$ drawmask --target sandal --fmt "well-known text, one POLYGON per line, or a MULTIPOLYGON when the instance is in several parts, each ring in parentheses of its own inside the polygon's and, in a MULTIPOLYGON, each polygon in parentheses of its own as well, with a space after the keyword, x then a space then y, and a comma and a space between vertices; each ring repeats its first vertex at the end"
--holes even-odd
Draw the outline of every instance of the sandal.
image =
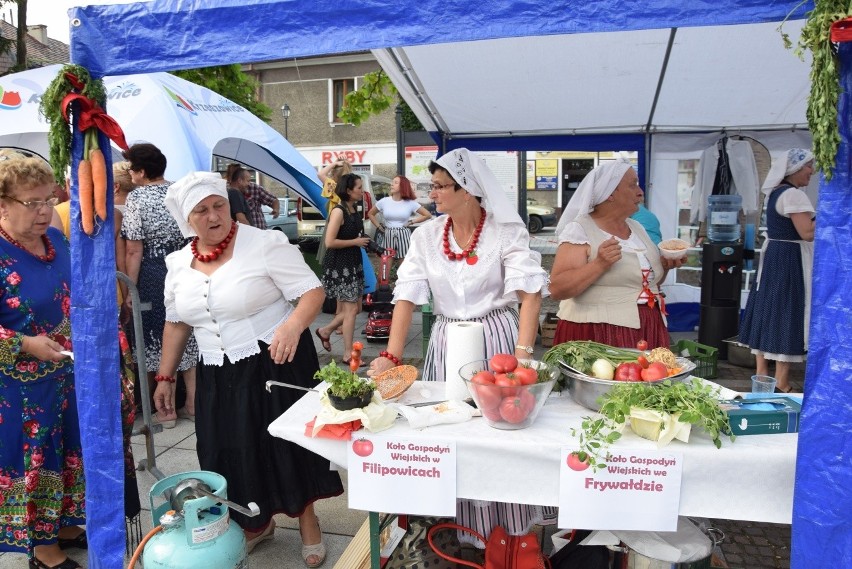
POLYGON ((246 541, 246 550, 247 554, 252 552, 253 549, 259 544, 264 541, 272 539, 274 537, 275 525, 274 520, 270 520, 267 526, 259 533, 254 537, 246 541))
POLYGON ((82 567, 75 561, 70 558, 65 558, 67 559, 58 565, 50 566, 41 561, 38 558, 34 557, 29 560, 29 569, 82 569, 82 567))
POLYGON ((165 429, 173 429, 176 425, 177 419, 163 420, 160 419, 158 413, 152 414, 152 424, 160 424, 165 429))
POLYGON ((87 549, 88 547, 86 530, 84 530, 74 538, 58 538, 58 542, 59 548, 63 550, 72 548, 81 549, 87 549))
MULTIPOLYGON (((322 539, 322 535, 321 528, 319 528, 319 522, 318 517, 315 517, 317 526, 320 530, 320 543, 309 545, 302 544, 301 554, 306 567, 314 569, 321 566, 325 561, 327 553, 325 545, 322 539), (316 558, 316 561, 311 562, 308 560, 312 557, 316 558)), ((300 538, 301 536, 301 524, 300 526, 300 538)))
MULTIPOLYGON (((367 365, 367 361, 361 360, 359 362, 359 369, 360 367, 364 367, 367 365)), ((350 360, 342 360, 342 362, 348 369, 350 361, 350 360)))
POLYGON ((195 417, 194 413, 189 413, 184 406, 183 408, 177 410, 177 415, 179 419, 185 419, 195 423, 195 417))
POLYGON ((315 330, 315 335, 321 340, 322 346, 326 351, 330 352, 332 348, 330 340, 330 337, 325 337, 321 335, 319 327, 315 330))
POLYGON ((780 393, 787 394, 792 393, 793 389, 793 387, 792 386, 788 386, 786 390, 778 387, 774 388, 776 393, 780 393))

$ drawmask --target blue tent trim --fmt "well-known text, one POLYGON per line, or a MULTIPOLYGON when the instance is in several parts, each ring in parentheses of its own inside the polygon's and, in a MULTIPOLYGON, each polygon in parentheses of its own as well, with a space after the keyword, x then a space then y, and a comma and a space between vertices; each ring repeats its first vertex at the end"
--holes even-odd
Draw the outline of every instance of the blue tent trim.
POLYGON ((86 67, 95 76, 205 67, 242 61, 255 62, 401 46, 514 37, 716 25, 728 25, 779 21, 787 17, 800 18, 814 6, 810 0, 801 4, 787 0, 731 0, 682 2, 669 0, 598 0, 591 2, 488 1, 473 5, 466 0, 434 0, 387 2, 372 0, 236 0, 202 1, 163 0, 122 5, 88 6, 69 10, 72 22, 71 61, 86 67), (265 37, 267 41, 244 41, 265 37))
MULTIPOLYGON (((71 319, 75 357, 74 373, 86 485, 86 523, 89 546, 88 565, 91 569, 109 569, 122 567, 125 544, 124 476, 124 454, 121 417, 119 326, 117 303, 115 256, 113 232, 114 215, 110 215, 93 237, 86 236, 80 228, 79 194, 75 190, 71 200, 72 248, 71 319)), ((73 158, 72 173, 74 189, 78 187, 77 168, 83 152, 83 133, 76 127, 79 114, 74 103, 74 129, 71 154, 73 158)), ((112 187, 111 157, 106 154, 108 187, 112 187)), ((99 134, 99 147, 108 148, 111 141, 104 135, 99 134)), ((113 192, 108 192, 108 211, 113 211, 113 192)))
POLYGON ((852 566, 852 540, 849 529, 852 494, 850 490, 852 439, 849 435, 852 430, 852 380, 849 373, 850 347, 852 343, 852 305, 848 296, 852 287, 852 250, 848 245, 852 240, 852 226, 849 221, 852 214, 852 130, 852 43, 839 44, 841 94, 838 106, 838 116, 841 138, 832 180, 821 180, 816 229, 811 321, 804 401, 799 435, 793 520, 791 567, 798 568, 852 566))

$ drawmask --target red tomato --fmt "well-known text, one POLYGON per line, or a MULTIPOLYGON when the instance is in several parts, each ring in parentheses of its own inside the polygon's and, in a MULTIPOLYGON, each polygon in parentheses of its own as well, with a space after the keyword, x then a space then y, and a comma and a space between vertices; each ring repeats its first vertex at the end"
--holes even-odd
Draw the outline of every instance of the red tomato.
POLYGON ((482 415, 490 421, 494 422, 498 422, 502 420, 501 414, 500 413, 499 408, 495 408, 491 409, 481 409, 482 415))
POLYGON ((521 385, 531 385, 537 383, 538 379, 538 371, 533 368, 525 366, 518 366, 514 371, 515 376, 519 379, 521 385))
POLYGON ((526 408, 522 398, 518 396, 512 397, 505 397, 499 407, 500 416, 507 422, 514 424, 520 423, 526 419, 529 414, 530 410, 526 408))
POLYGON ((493 384, 479 384, 475 386, 475 390, 477 401, 477 405, 483 410, 496 410, 503 398, 501 391, 501 388, 493 384))
POLYGON ((586 470, 589 466, 588 457, 585 458, 585 460, 581 460, 579 456, 579 452, 573 452, 568 455, 567 459, 567 463, 568 467, 575 471, 582 471, 586 470))
POLYGON ((506 373, 514 371, 518 365, 518 360, 514 355, 506 354, 495 354, 489 361, 489 365, 491 370, 496 373, 506 373))
POLYGON ((519 378, 514 373, 511 372, 507 373, 499 373, 495 374, 495 385, 501 387, 502 396, 505 397, 513 396, 517 394, 518 390, 517 388, 521 385, 519 378))
POLYGON ((373 443, 369 440, 361 438, 354 442, 352 446, 353 450, 358 456, 364 457, 368 456, 372 453, 374 448, 373 443))
POLYGON ((355 350, 362 351, 364 346, 362 342, 358 341, 354 341, 352 345, 352 349, 355 350))
POLYGON ((640 355, 639 357, 638 355, 637 361, 639 364, 643 369, 647 369, 649 366, 649 361, 644 355, 640 355))
POLYGON ((647 381, 656 381, 668 377, 668 368, 662 362, 652 362, 647 369, 642 369, 641 376, 642 380, 647 381))
POLYGON ((349 365, 350 369, 353 373, 357 372, 360 366, 360 362, 358 358, 356 357, 352 357, 349 362, 349 365))
POLYGON ((641 340, 637 343, 637 349, 641 351, 646 351, 648 348, 648 343, 645 339, 641 340))
POLYGON ((525 387, 521 387, 518 389, 517 398, 521 400, 521 404, 525 410, 529 413, 533 410, 536 404, 536 400, 534 395, 525 387))
POLYGON ((617 381, 641 381, 641 367, 638 363, 628 362, 619 364, 616 368, 614 378, 617 381))
POLYGON ((473 375, 470 381, 473 383, 482 384, 495 384, 495 378, 494 374, 486 370, 482 370, 473 375))

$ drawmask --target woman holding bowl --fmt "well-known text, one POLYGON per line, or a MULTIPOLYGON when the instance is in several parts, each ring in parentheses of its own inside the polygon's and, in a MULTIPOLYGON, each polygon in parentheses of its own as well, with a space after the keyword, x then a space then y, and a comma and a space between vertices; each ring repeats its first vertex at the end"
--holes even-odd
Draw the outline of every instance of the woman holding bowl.
POLYGON ((228 498, 239 503, 257 502, 261 515, 251 518, 232 511, 231 516, 244 530, 250 552, 259 542, 272 538, 275 527, 273 515, 280 512, 299 519, 303 559, 308 567, 319 567, 326 555, 313 505, 316 500, 341 494, 344 489, 337 473, 329 470, 329 462, 302 447, 269 434, 266 428, 301 396, 301 391, 289 389, 264 390, 268 379, 312 388, 319 363, 308 326, 318 314, 325 296, 319 281, 298 251, 281 232, 267 231, 232 221, 225 181, 216 173, 194 171, 169 187, 165 203, 186 238, 192 237, 191 244, 168 256, 165 289, 166 322, 163 331, 163 353, 156 381, 155 406, 164 414, 174 411, 174 375, 190 334, 197 339, 201 355, 195 399, 197 447, 200 468, 222 474, 228 480, 228 498))
POLYGON ((669 269, 682 266, 684 257, 673 259, 663 257, 640 223, 630 218, 638 209, 644 198, 635 169, 624 159, 602 163, 586 175, 568 205, 557 227, 559 245, 551 274, 550 289, 553 298, 561 300, 555 344, 573 340, 591 340, 612 346, 634 348, 640 340, 646 340, 649 348, 669 347, 670 341, 665 319, 665 307, 660 287, 669 269))

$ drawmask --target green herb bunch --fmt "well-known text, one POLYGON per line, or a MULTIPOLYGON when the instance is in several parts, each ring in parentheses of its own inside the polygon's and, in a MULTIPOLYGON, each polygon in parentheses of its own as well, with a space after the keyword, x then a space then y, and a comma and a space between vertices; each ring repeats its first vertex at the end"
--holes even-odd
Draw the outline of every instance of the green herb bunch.
POLYGON ((711 438, 716 448, 721 448, 721 436, 729 436, 732 442, 736 437, 731 434, 728 417, 720 407, 716 390, 694 378, 691 383, 674 382, 667 380, 657 384, 637 383, 627 383, 615 386, 602 397, 601 418, 584 417, 580 429, 572 429, 572 435, 578 436, 580 444, 578 458, 589 463, 596 470, 605 466, 608 447, 621 437, 620 431, 630 414, 631 408, 641 408, 672 415, 679 414, 678 421, 695 425, 702 428, 711 438))
POLYGON ((329 391, 336 396, 343 398, 363 395, 376 388, 375 384, 372 380, 360 378, 358 375, 346 369, 337 366, 336 362, 332 361, 314 373, 314 379, 326 382, 330 386, 329 391))
POLYGON ((40 112, 49 123, 48 138, 49 145, 50 161, 56 179, 60 184, 65 179, 67 167, 71 164, 70 152, 72 139, 72 131, 62 114, 62 102, 66 95, 73 92, 78 92, 66 74, 74 75, 84 86, 80 93, 90 99, 96 101, 99 105, 103 105, 106 99, 106 93, 103 81, 99 79, 92 79, 87 69, 78 65, 64 65, 46 89, 40 103, 40 112))
MULTIPOLYGON (((794 52, 803 61, 805 51, 809 50, 812 55, 812 65, 810 73, 811 91, 808 100, 807 117, 813 141, 813 149, 816 167, 824 173, 826 180, 831 179, 840 140, 839 127, 837 121, 837 107, 841 90, 839 79, 839 64, 836 54, 836 49, 830 39, 830 30, 833 23, 852 15, 852 4, 847 0, 815 0, 814 9, 809 12, 794 52)), ((782 31, 783 23, 778 28, 786 48, 791 49, 793 44, 788 35, 782 31)), ((803 5, 804 0, 789 13, 788 18, 803 5)))

